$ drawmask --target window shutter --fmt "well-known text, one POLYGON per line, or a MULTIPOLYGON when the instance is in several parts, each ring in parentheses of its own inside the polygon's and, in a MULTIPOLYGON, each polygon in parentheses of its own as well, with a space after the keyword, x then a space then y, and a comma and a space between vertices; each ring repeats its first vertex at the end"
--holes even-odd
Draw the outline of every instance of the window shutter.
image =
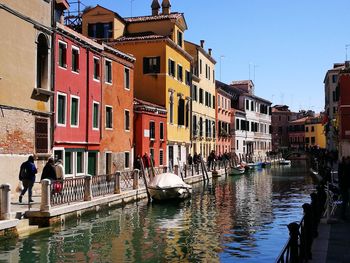
POLYGON ((36 118, 35 121, 35 143, 36 153, 48 153, 48 119, 42 118, 36 118))
POLYGON ((148 66, 149 60, 148 58, 143 58, 143 73, 145 74, 149 73, 148 70, 149 64, 148 66))

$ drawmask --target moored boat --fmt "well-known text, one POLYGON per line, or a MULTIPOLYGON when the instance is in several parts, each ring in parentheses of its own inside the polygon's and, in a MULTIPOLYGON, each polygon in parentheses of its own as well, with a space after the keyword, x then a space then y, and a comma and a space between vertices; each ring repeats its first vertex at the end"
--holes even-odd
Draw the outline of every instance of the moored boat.
POLYGON ((231 167, 229 171, 229 175, 240 175, 244 173, 245 173, 245 168, 243 167, 239 167, 240 166, 236 167, 231 167))
POLYGON ((292 161, 283 159, 279 161, 279 164, 282 165, 291 165, 291 162, 292 161))
POLYGON ((175 174, 171 173, 161 173, 163 174, 156 175, 148 185, 148 190, 150 195, 152 199, 156 201, 173 200, 180 200, 185 199, 191 196, 192 191, 192 187, 184 182, 180 177, 175 174))

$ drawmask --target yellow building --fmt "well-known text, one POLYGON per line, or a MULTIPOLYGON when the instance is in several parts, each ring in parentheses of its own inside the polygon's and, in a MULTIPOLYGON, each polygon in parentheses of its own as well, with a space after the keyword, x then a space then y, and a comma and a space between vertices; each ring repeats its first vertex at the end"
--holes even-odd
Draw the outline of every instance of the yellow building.
MULTIPOLYGON (((178 164, 178 160, 182 163, 186 162, 186 157, 190 149, 190 104, 191 68, 192 56, 184 50, 184 32, 188 29, 183 13, 170 12, 170 2, 166 0, 162 1, 162 13, 160 13, 160 6, 157 0, 153 0, 152 5, 152 15, 139 17, 123 18, 116 13, 100 6, 95 7, 84 13, 83 18, 82 31, 84 35, 103 41, 124 52, 132 54, 136 59, 134 74, 135 97, 147 101, 166 107, 168 112, 167 119, 167 158, 169 166, 178 164)), ((147 135, 146 129, 143 134, 147 135)))
POLYGON ((326 145, 326 137, 324 131, 324 127, 322 124, 322 117, 320 114, 319 116, 313 117, 308 117, 305 122, 305 145, 308 147, 319 146, 317 147, 325 149, 326 145))
POLYGON ((207 157, 211 150, 215 150, 215 106, 215 67, 216 61, 213 59, 210 48, 207 52, 204 48, 204 40, 201 40, 200 45, 185 41, 185 48, 187 52, 191 54, 194 59, 192 65, 193 70, 192 81, 192 126, 191 128, 192 154, 197 153, 201 153, 203 157, 207 157))
POLYGON ((40 173, 43 165, 51 150, 50 130, 52 114, 51 106, 52 102, 52 69, 51 65, 52 57, 52 32, 51 28, 52 18, 52 6, 55 2, 57 10, 69 4, 63 0, 59 1, 29 1, 1 0, 0 5, 0 19, 1 23, 0 32, 1 37, 0 44, 0 134, 0 167, 2 167, 1 179, 2 183, 10 183, 14 189, 18 182, 18 174, 21 163, 27 160, 29 155, 34 155, 40 173))

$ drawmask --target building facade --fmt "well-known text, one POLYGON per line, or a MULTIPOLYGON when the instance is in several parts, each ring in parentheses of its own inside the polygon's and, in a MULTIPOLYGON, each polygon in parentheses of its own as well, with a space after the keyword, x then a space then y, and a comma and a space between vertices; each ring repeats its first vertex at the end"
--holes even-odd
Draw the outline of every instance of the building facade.
POLYGON ((53 151, 55 159, 62 159, 66 176, 71 176, 73 177, 86 174, 94 175, 98 174, 99 154, 100 149, 101 129, 100 119, 102 100, 102 81, 96 76, 96 72, 102 72, 100 64, 95 65, 96 61, 102 61, 102 55, 103 47, 69 28, 59 23, 56 24, 57 31, 55 39, 55 69, 54 130, 53 151))
POLYGON ((305 147, 305 123, 308 117, 302 117, 302 118, 292 121, 289 122, 289 134, 288 132, 290 147, 294 149, 304 149, 305 147))
POLYGON ((325 122, 326 142, 326 149, 330 151, 337 150, 338 144, 338 133, 337 120, 338 112, 339 90, 338 83, 339 75, 340 71, 344 69, 344 63, 335 63, 332 69, 328 70, 324 79, 325 103, 325 117, 324 124, 325 122))
POLYGON ((167 140, 166 136, 167 132, 166 131, 167 127, 166 123, 167 119, 167 114, 166 109, 167 108, 137 99, 134 99, 134 117, 135 129, 134 133, 135 149, 135 156, 139 156, 141 157, 146 153, 152 157, 154 167, 164 166, 167 164, 166 155, 166 144, 167 140))
POLYGON ((50 154, 52 140, 51 136, 52 132, 51 128, 52 112, 53 87, 51 74, 52 70, 52 33, 51 29, 52 21, 52 1, 44 1, 40 0, 26 1, 2 0, 0 4, 1 27, 0 54, 1 59, 0 70, 0 164, 2 168, 2 181, 16 186, 18 179, 18 174, 21 163, 27 159, 29 155, 34 155, 40 171, 43 165, 50 154))
POLYGON ((216 87, 216 96, 217 100, 216 105, 217 105, 216 110, 216 122, 217 127, 216 146, 216 154, 220 155, 234 151, 233 146, 235 140, 234 133, 234 110, 231 106, 231 95, 223 90, 221 87, 216 87))
POLYGON ((240 117, 236 116, 235 121, 235 126, 236 154, 247 155, 257 158, 264 159, 267 153, 272 150, 271 139, 271 116, 272 112, 271 107, 271 102, 255 95, 254 94, 254 83, 250 80, 246 80, 242 81, 232 81, 231 88, 236 91, 239 95, 238 109, 244 112, 245 114, 240 114, 240 117))
POLYGON ((315 147, 323 149, 327 148, 326 147, 326 137, 324 131, 323 119, 323 115, 320 114, 314 117, 308 117, 305 121, 305 146, 308 147, 315 147))
POLYGON ((288 134, 289 122, 297 119, 297 114, 290 111, 288 106, 286 105, 276 105, 272 107, 271 126, 272 124, 272 150, 278 152, 276 151, 281 151, 285 150, 289 148, 289 136, 288 134))
POLYGON ((215 150, 216 125, 215 94, 215 67, 216 61, 212 58, 211 48, 207 52, 204 48, 204 40, 202 40, 200 45, 185 41, 185 50, 193 57, 192 70, 192 90, 191 94, 192 102, 191 113, 192 117, 191 138, 191 151, 192 155, 195 153, 201 154, 205 159, 213 149, 215 150))
POLYGON ((179 163, 184 163, 190 148, 190 104, 191 68, 192 56, 184 50, 184 33, 188 28, 183 14, 170 12, 170 1, 162 1, 162 14, 157 0, 152 5, 152 15, 124 19, 112 11, 98 6, 87 11, 83 16, 83 26, 82 31, 84 35, 100 40, 107 40, 110 45, 126 53, 133 54, 136 59, 134 75, 135 97, 167 108, 167 157, 168 165, 172 166, 179 163), (99 27, 102 22, 105 26, 99 27))
POLYGON ((337 123, 339 132, 338 131, 339 141, 339 158, 350 156, 350 91, 350 66, 348 61, 345 64, 344 70, 340 71, 338 84, 339 88, 339 105, 338 103, 339 114, 337 123))

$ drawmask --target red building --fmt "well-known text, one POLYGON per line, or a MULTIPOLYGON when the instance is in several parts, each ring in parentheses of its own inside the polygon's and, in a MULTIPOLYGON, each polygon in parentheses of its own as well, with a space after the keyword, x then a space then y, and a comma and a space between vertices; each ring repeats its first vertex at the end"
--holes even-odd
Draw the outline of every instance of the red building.
POLYGON ((104 49, 103 53, 104 57, 102 62, 104 70, 100 81, 102 82, 102 111, 101 131, 102 135, 100 149, 100 163, 99 170, 100 174, 109 174, 113 172, 131 169, 133 162, 133 109, 134 87, 133 83, 134 75, 134 64, 135 60, 133 56, 127 54, 103 44, 104 49))
POLYGON ((100 112, 101 114, 101 93, 102 85, 99 77, 101 73, 101 63, 102 59, 101 54, 103 50, 102 46, 63 25, 57 23, 57 33, 55 39, 55 59, 54 63, 55 85, 54 112, 55 110, 54 123, 54 129, 53 152, 55 157, 63 160, 66 176, 74 176, 87 174, 96 175, 98 170, 98 162, 100 145, 101 131, 100 112))
POLYGON ((167 162, 166 157, 166 145, 167 137, 166 139, 167 130, 166 132, 167 112, 165 107, 164 107, 147 102, 138 99, 134 99, 134 130, 135 152, 135 156, 139 155, 141 156, 145 153, 147 153, 153 157, 155 167, 166 165, 167 162))
POLYGON ((216 89, 216 125, 217 129, 216 144, 216 152, 218 155, 233 151, 234 145, 233 146, 234 138, 234 131, 233 133, 234 125, 234 110, 231 106, 231 95, 219 86, 217 86, 216 89))
POLYGON ((346 156, 350 156, 350 67, 349 62, 345 62, 345 69, 340 72, 337 90, 339 97, 338 111, 339 113, 338 117, 339 125, 339 149, 340 157, 346 156))
POLYGON ((305 117, 292 121, 289 122, 289 134, 288 132, 290 147, 296 149, 303 149, 305 146, 305 123, 308 117, 305 117))

